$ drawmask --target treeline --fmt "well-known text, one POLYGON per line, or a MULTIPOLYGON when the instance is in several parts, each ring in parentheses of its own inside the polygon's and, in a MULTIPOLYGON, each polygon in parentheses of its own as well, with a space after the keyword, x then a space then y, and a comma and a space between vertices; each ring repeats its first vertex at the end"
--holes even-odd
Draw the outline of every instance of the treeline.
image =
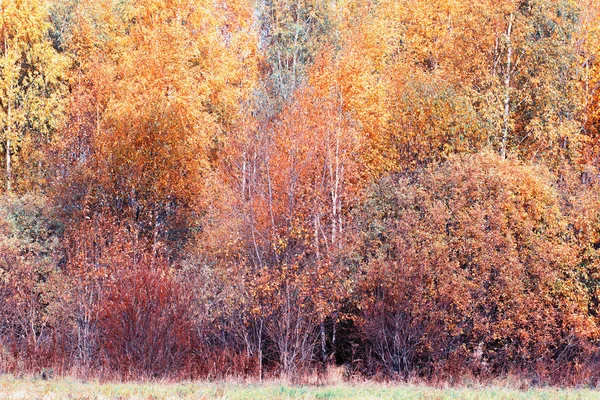
POLYGON ((343 365, 348 376, 404 379, 413 377, 451 381, 464 375, 485 379, 519 373, 539 383, 596 385, 600 378, 600 4, 592 0, 391 0, 371 1, 339 0, 7 0, 0 2, 0 135, 2 158, 0 209, 0 372, 25 373, 51 369, 57 374, 129 379, 142 378, 298 377, 325 371, 332 364, 343 365))

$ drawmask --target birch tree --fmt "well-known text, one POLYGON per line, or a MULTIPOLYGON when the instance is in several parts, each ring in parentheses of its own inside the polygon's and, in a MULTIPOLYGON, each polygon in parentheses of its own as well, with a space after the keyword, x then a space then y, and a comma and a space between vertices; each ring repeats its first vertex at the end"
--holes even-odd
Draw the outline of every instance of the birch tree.
POLYGON ((52 141, 53 133, 59 122, 62 111, 62 97, 65 87, 63 80, 68 61, 53 48, 49 35, 50 28, 47 4, 41 0, 23 0, 19 1, 3 0, 0 5, 0 134, 2 138, 5 166, 4 189, 9 192, 15 188, 19 188, 35 174, 40 179, 42 171, 40 146, 49 145, 52 141), (24 170, 28 161, 30 170, 24 170), (15 178, 21 178, 16 183, 15 178))

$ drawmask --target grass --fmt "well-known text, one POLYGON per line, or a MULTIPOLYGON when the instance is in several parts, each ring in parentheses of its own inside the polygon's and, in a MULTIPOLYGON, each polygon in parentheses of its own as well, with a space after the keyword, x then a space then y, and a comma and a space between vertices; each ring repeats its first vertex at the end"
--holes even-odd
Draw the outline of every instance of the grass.
POLYGON ((326 386, 299 386, 275 382, 259 384, 249 383, 222 382, 218 383, 202 382, 169 383, 165 382, 143 383, 111 383, 85 382, 64 378, 48 381, 33 378, 17 379, 9 375, 0 376, 0 399, 39 399, 50 400, 74 399, 115 400, 134 399, 138 400, 181 399, 316 399, 358 399, 362 400, 375 399, 471 399, 475 400, 504 399, 600 399, 600 392, 588 389, 569 389, 547 388, 523 390, 492 386, 488 387, 439 389, 423 386, 402 384, 396 385, 364 382, 335 384, 326 386))

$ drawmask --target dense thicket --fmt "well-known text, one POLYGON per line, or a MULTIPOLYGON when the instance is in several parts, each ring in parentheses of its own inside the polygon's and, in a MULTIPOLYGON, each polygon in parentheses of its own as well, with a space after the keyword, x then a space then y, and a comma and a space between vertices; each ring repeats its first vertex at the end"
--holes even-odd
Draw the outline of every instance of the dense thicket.
POLYGON ((381 378, 453 379, 465 375, 485 379, 519 373, 539 382, 597 385, 600 354, 600 170, 600 5, 589 0, 480 0, 469 2, 437 0, 327 1, 256 0, 0 0, 0 136, 2 159, 0 207, 0 372, 23 373, 51 369, 58 373, 130 379, 141 377, 208 378, 232 376, 296 378, 323 371, 337 363, 348 373, 381 378))

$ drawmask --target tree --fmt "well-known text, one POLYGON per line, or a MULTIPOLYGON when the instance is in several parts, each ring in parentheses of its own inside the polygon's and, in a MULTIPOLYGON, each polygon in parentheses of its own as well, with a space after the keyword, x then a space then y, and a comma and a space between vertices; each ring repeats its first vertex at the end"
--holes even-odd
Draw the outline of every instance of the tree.
POLYGON ((335 34, 335 21, 332 15, 333 3, 320 0, 315 1, 261 0, 258 4, 259 21, 261 25, 259 34, 260 48, 265 57, 264 61, 266 69, 264 77, 267 95, 272 96, 277 111, 281 100, 290 100, 294 92, 305 83, 308 69, 322 46, 332 41, 335 34))
POLYGON ((503 11, 505 21, 501 32, 496 31, 496 46, 492 71, 502 83, 501 97, 503 106, 502 119, 502 132, 499 145, 501 155, 505 157, 508 152, 515 151, 527 157, 542 157, 548 160, 573 159, 579 153, 581 124, 578 119, 583 95, 578 81, 581 69, 575 53, 574 42, 580 11, 574 3, 559 1, 518 1, 508 4, 508 8, 503 11))
POLYGON ((56 51, 49 36, 50 25, 47 5, 45 1, 36 0, 6 1, 0 3, 1 32, 0 45, 0 129, 4 146, 5 164, 5 189, 10 192, 15 185, 20 189, 39 184, 39 180, 43 180, 42 153, 40 149, 53 143, 53 134, 60 121, 62 110, 62 98, 65 90, 64 79, 68 60, 56 51), (15 171, 20 179, 15 183, 15 171))
POLYGON ((581 10, 575 3, 559 1, 503 1, 494 3, 482 0, 468 3, 437 1, 398 2, 385 1, 362 8, 355 6, 353 16, 346 19, 361 29, 351 29, 341 42, 341 56, 347 64, 360 65, 357 77, 348 83, 359 90, 355 98, 348 97, 348 104, 368 139, 363 154, 367 157, 365 161, 375 174, 408 168, 412 169, 436 160, 442 160, 454 153, 476 152, 485 147, 492 147, 502 154, 514 152, 523 157, 539 157, 557 166, 559 160, 576 160, 582 149, 581 114, 582 88, 579 81, 581 66, 576 54, 575 43, 581 10))
MULTIPOLYGON (((600 56, 600 47, 598 46, 600 34, 599 24, 600 18, 600 9, 595 2, 589 2, 583 1, 579 3, 582 10, 582 28, 578 37, 576 50, 579 56, 583 69, 582 83, 585 95, 584 104, 584 113, 583 117, 585 134, 589 139, 583 149, 583 159, 585 163, 597 165, 598 151, 598 138, 600 123, 600 66, 598 61, 600 56)), ((584 180, 586 180, 588 174, 584 171, 584 180)))
POLYGON ((235 123, 242 102, 253 85, 254 55, 253 43, 248 40, 250 25, 244 18, 249 11, 243 1, 230 8, 200 1, 136 1, 121 3, 107 2, 80 2, 78 34, 72 36, 71 48, 81 63, 71 72, 74 86, 70 109, 70 125, 63 143, 74 144, 65 148, 66 156, 58 159, 58 164, 71 159, 59 178, 71 188, 65 205, 72 204, 73 197, 80 202, 77 206, 81 210, 87 207, 93 214, 107 212, 120 216, 135 224, 141 234, 151 238, 155 249, 161 241, 180 246, 197 226, 203 202, 202 192, 214 158, 229 126, 235 123), (215 64, 227 67, 214 69, 215 64))

